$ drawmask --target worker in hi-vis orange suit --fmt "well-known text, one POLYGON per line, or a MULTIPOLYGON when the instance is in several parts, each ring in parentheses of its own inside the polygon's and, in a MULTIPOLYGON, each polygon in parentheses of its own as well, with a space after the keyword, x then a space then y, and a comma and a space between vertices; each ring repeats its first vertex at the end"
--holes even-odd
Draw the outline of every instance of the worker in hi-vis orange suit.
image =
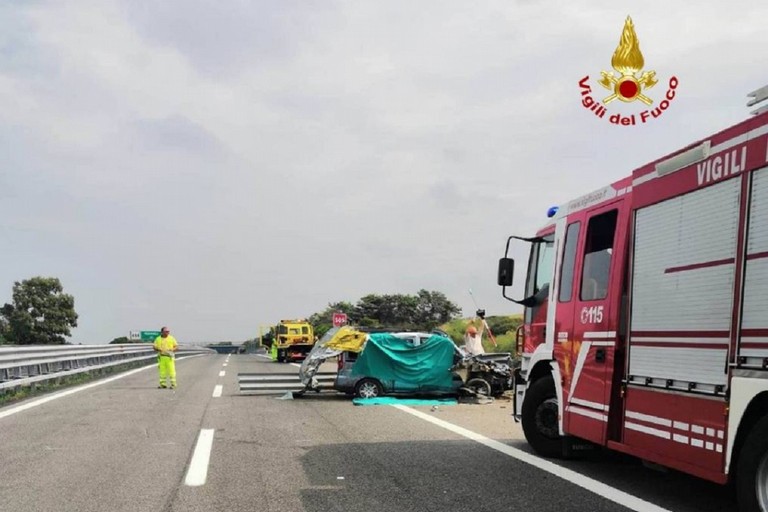
POLYGON ((166 377, 170 377, 170 388, 176 388, 175 356, 175 352, 178 348, 178 344, 175 338, 170 335, 167 327, 162 327, 160 336, 156 337, 153 347, 158 354, 159 382, 159 388, 167 388, 166 377))

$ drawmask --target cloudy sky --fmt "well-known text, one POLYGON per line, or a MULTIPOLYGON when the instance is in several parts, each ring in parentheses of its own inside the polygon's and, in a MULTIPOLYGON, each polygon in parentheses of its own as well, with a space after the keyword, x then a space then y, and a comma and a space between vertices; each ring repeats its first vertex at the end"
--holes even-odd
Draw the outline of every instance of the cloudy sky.
MULTIPOLYGON (((768 3, 755 1, 699 1, 694 8, 680 2, 458 1, 127 0, 23 1, 0 3, 0 303, 10 300, 12 282, 39 275, 60 277, 81 318, 71 341, 102 344, 131 331, 169 325, 180 341, 246 339, 281 318, 308 315, 337 300, 355 301, 367 293, 414 293, 422 288, 443 291, 469 315, 475 310, 469 288, 491 315, 518 312, 517 306, 502 299, 494 277, 508 234, 532 234, 546 219, 546 210, 629 174, 635 168, 748 117, 745 94, 768 83, 768 3), (659 103, 671 75, 679 78, 678 94, 663 116, 643 126, 619 127, 597 118, 580 105, 578 80, 608 70, 626 15, 632 15, 647 69, 655 70, 660 82, 646 93, 659 103)), ((615 111, 640 112, 642 105, 610 106, 615 111)), ((522 244, 513 252, 523 269, 526 255, 522 244)))

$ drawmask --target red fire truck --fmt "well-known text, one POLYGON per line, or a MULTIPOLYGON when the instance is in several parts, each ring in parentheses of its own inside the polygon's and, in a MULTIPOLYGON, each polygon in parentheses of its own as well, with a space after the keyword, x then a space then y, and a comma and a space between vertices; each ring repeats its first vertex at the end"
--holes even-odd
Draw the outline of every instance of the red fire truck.
POLYGON ((722 484, 734 479, 741 510, 768 510, 768 112, 758 115, 642 167, 614 183, 549 211, 550 222, 532 237, 509 237, 497 278, 504 297, 524 306, 524 324, 517 336, 522 358, 516 377, 514 416, 521 422, 528 443, 543 456, 562 457, 585 445, 600 445, 722 484), (508 297, 506 288, 513 283, 514 261, 508 257, 511 242, 531 244, 523 301, 508 297))

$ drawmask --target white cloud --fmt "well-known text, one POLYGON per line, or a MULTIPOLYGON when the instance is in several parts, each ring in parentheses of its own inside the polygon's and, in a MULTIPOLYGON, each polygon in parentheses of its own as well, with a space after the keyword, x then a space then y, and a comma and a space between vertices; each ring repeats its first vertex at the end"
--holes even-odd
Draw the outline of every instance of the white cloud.
MULTIPOLYGON (((440 289, 471 313, 470 287, 492 314, 517 310, 495 287, 495 267, 510 233, 531 234, 545 219, 546 209, 618 179, 637 167, 746 117, 745 93, 764 84, 759 51, 768 41, 763 25, 768 7, 750 2, 700 2, 695 9, 658 0, 629 8, 612 3, 534 2, 189 2, 143 3, 116 1, 35 2, 1 7, 0 26, 0 147, 9 157, 0 178, 3 212, 0 240, 9 250, 0 255, 0 284, 9 294, 12 282, 35 274, 58 275, 76 298, 81 319, 74 341, 103 342, 132 330, 170 324, 182 339, 245 338, 278 318, 309 314, 336 300, 357 300, 362 294, 440 289), (595 119, 579 105, 578 79, 608 69, 626 14, 632 15, 647 65, 662 79, 653 94, 662 94, 665 80, 673 74, 680 78, 679 95, 663 118, 629 132, 595 119)), ((515 257, 525 259, 522 245, 515 247, 515 257)))

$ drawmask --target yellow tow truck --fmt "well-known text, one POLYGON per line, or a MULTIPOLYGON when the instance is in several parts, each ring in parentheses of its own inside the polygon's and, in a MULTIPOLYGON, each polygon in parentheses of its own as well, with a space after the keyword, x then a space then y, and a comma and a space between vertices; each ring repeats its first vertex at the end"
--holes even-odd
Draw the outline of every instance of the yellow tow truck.
POLYGON ((315 338, 312 325, 304 319, 297 319, 295 320, 281 320, 274 328, 274 338, 270 352, 272 359, 278 362, 289 362, 299 360, 303 360, 312 349, 315 342, 315 338))

